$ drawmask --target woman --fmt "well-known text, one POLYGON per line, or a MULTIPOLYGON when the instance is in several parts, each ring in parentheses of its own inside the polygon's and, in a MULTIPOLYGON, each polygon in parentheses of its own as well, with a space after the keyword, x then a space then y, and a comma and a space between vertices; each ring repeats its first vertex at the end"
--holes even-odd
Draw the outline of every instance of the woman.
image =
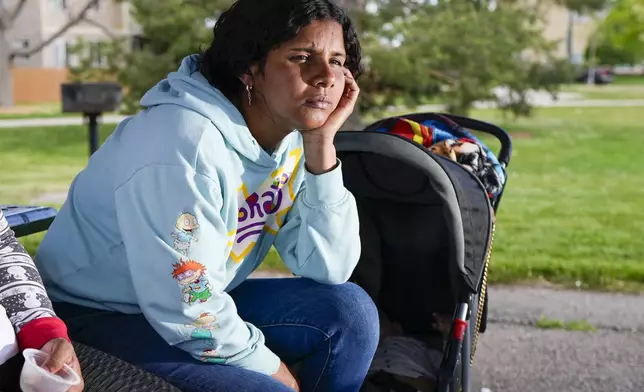
POLYGON ((354 79, 359 75, 361 50, 353 25, 342 10, 327 0, 239 0, 217 20, 211 45, 203 54, 187 57, 178 69, 143 96, 143 112, 122 122, 73 182, 67 200, 36 255, 59 314, 67 321, 72 337, 136 364, 189 391, 357 391, 365 377, 378 342, 377 310, 367 294, 355 285, 347 283, 360 254, 359 225, 355 200, 343 185, 342 172, 333 144, 334 135, 350 114, 360 91, 354 79), (245 279, 261 262, 273 244, 297 279, 245 279), (298 373, 288 369, 297 362, 298 373))
MULTIPOLYGON (((73 347, 68 337, 65 323, 57 317, 52 308, 50 300, 43 286, 39 273, 30 256, 16 238, 0 208, 0 366, 0 390, 15 390, 22 362, 14 356, 20 351, 29 348, 39 349, 49 354, 49 359, 42 365, 52 373, 58 372, 67 363, 81 376, 80 366, 73 347)), ((69 392, 80 392, 83 388, 82 376, 80 384, 70 388, 69 392)))

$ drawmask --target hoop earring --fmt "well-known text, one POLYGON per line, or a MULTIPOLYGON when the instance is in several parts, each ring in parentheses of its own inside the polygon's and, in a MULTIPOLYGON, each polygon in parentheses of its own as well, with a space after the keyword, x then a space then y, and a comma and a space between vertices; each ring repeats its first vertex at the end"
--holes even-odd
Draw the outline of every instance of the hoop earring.
POLYGON ((248 85, 246 85, 246 89, 248 97, 248 102, 250 107, 252 104, 252 95, 251 93, 252 87, 251 87, 248 85))

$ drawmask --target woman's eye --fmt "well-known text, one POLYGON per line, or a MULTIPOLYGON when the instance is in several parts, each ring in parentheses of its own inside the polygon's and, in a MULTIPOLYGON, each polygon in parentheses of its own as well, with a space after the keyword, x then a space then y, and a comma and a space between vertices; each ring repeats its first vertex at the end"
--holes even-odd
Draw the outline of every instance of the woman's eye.
POLYGON ((336 59, 332 59, 331 62, 332 64, 340 66, 343 66, 342 62, 340 60, 336 59))
POLYGON ((305 55, 300 55, 290 58, 295 61, 299 61, 303 62, 307 61, 309 57, 305 55))

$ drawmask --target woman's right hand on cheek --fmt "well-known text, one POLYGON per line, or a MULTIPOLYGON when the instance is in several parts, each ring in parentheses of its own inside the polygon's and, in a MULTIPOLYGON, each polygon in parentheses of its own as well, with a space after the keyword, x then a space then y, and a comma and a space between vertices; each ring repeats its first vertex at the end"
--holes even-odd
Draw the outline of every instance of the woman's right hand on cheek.
POLYGON ((297 392, 299 392, 299 384, 286 365, 282 361, 277 372, 271 376, 275 380, 281 383, 297 392))

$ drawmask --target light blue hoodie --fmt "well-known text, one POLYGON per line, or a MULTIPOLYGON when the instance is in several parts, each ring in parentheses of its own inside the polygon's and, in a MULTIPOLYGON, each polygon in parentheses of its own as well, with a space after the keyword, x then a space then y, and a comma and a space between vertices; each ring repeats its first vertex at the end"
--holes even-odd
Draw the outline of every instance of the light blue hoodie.
POLYGON ((145 110, 123 121, 73 181, 66 201, 39 248, 36 259, 42 276, 53 299, 96 308, 135 314, 142 312, 154 328, 168 343, 184 349, 202 361, 234 365, 267 374, 277 372, 280 361, 264 344, 264 337, 260 330, 241 319, 228 292, 244 281, 259 265, 273 244, 292 273, 328 284, 339 284, 347 281, 358 261, 360 251, 359 226, 355 199, 344 187, 340 166, 324 175, 313 175, 305 170, 301 134, 292 132, 271 155, 263 150, 250 133, 240 112, 197 71, 196 56, 183 59, 181 67, 145 94, 141 102, 145 110))

